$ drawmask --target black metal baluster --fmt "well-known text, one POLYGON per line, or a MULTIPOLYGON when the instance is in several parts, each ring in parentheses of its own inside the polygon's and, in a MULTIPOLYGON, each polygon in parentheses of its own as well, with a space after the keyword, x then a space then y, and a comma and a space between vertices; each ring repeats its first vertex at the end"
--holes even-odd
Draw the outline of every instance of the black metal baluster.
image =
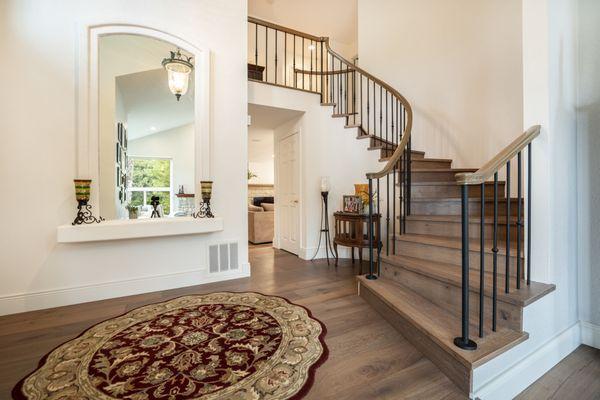
POLYGON ((531 219, 531 209, 532 187, 532 157, 531 153, 532 149, 530 142, 528 145, 528 178, 527 201, 528 205, 527 216, 527 230, 528 228, 527 237, 527 285, 530 285, 531 281, 531 219))
POLYGON ((483 331, 484 323, 484 301, 485 279, 484 271, 485 263, 485 258, 484 254, 485 248, 485 182, 481 184, 480 205, 480 282, 479 315, 479 337, 482 339, 484 335, 483 331))
MULTIPOLYGON (((377 182, 377 201, 376 205, 377 211, 377 255, 377 275, 379 278, 381 271, 381 221, 380 204, 379 200, 380 190, 380 180, 378 177, 377 182)), ((376 199, 374 195, 369 200, 371 204, 376 199)))
MULTIPOLYGON (((373 202, 369 200, 369 216, 368 221, 369 225, 368 229, 369 233, 369 274, 365 277, 371 281, 378 278, 374 275, 374 262, 373 243, 374 239, 373 234, 374 236, 373 221, 373 202)), ((372 179, 370 178, 368 179, 369 191, 369 198, 372 199, 373 195, 373 186, 372 179)))
POLYGON ((304 37, 302 37, 302 75, 301 73, 302 79, 302 89, 305 89, 305 75, 306 77, 304 63, 305 62, 304 57, 305 59, 305 54, 304 50, 305 48, 304 37))
POLYGON ((408 193, 407 198, 407 216, 411 214, 411 206, 412 184, 412 137, 409 137, 408 144, 408 184, 407 189, 408 193))
POLYGON ((356 85, 355 81, 356 77, 356 71, 353 67, 352 70, 352 103, 353 121, 353 125, 356 125, 356 118, 358 114, 356 110, 356 85))
POLYGON ((278 31, 279 30, 275 29, 275 57, 274 61, 275 65, 275 84, 277 84, 277 78, 278 60, 278 31))
MULTIPOLYGON (((396 163, 393 170, 393 176, 392 183, 393 181, 392 192, 392 202, 393 200, 392 209, 392 254, 395 255, 396 253, 396 238, 395 240, 396 232, 396 188, 397 182, 396 171, 398 167, 399 163, 396 163)), ((392 102, 392 134, 394 134, 394 103, 394 99, 392 102)), ((397 107, 397 101, 396 104, 397 107)))
POLYGON ((373 132, 373 136, 376 136, 376 112, 376 106, 377 108, 376 99, 376 92, 375 81, 373 81, 373 127, 374 131, 373 132))
POLYGON ((294 83, 294 87, 297 88, 297 81, 296 62, 296 55, 297 57, 296 50, 296 35, 293 35, 294 42, 293 45, 293 63, 294 83))
POLYGON ((324 78, 325 76, 323 68, 323 41, 320 41, 320 68, 321 76, 320 85, 321 99, 321 103, 325 102, 324 97, 325 99, 324 92, 324 78))
POLYGON ((255 24, 255 65, 258 66, 258 24, 255 24))
MULTIPOLYGON (((382 105, 383 103, 382 90, 382 86, 380 84, 380 93, 379 112, 379 123, 380 121, 379 128, 379 135, 382 140, 383 137, 382 129, 383 125, 382 105)), ((388 149, 387 142, 384 145, 385 148, 388 149)))
POLYGON ((469 339, 469 223, 468 200, 468 185, 462 185, 462 202, 461 206, 462 234, 462 316, 461 320, 462 328, 461 337, 457 337, 453 340, 455 345, 465 350, 474 350, 478 347, 475 342, 469 339))
POLYGON ((284 66, 283 70, 284 74, 284 86, 288 86, 287 79, 287 39, 288 33, 286 32, 284 32, 284 66))
POLYGON ((510 186, 510 161, 508 161, 506 165, 506 234, 505 267, 505 294, 510 292, 509 284, 510 286, 510 201, 511 197, 510 186))
POLYGON ((369 78, 367 77, 366 87, 367 91, 367 103, 366 107, 367 113, 367 125, 366 134, 370 134, 370 117, 369 119, 370 111, 370 100, 369 89, 370 87, 369 82, 369 78))
MULTIPOLYGON (((345 110, 345 114, 349 114, 349 107, 348 84, 348 66, 346 63, 346 70, 344 76, 344 90, 345 110)), ((348 120, 346 117, 346 121, 348 120)))
MULTIPOLYGON (((389 113, 389 101, 388 103, 389 93, 387 89, 386 90, 386 104, 385 111, 386 109, 385 116, 385 121, 386 125, 385 136, 386 141, 388 141, 388 137, 389 119, 388 121, 389 113)), ((393 143, 393 140, 392 143, 392 147, 395 147, 393 143)))
POLYGON ((268 82, 268 27, 265 27, 265 72, 265 82, 268 82))
POLYGON ((521 256, 521 240, 522 218, 522 207, 521 203, 522 195, 522 183, 521 179, 522 169, 522 156, 521 152, 518 152, 517 159, 517 175, 518 173, 517 182, 517 202, 518 200, 517 209, 517 224, 516 222, 517 232, 516 236, 517 246, 516 253, 517 259, 517 273, 516 288, 519 289, 521 288, 522 271, 521 256))
POLYGON ((339 59, 338 80, 338 84, 339 96, 338 94, 339 105, 338 114, 342 114, 344 109, 343 96, 342 74, 341 72, 342 70, 342 63, 341 59, 339 59))
POLYGON ((314 50, 315 49, 311 50, 314 42, 311 39, 309 46, 310 66, 309 88, 310 91, 312 91, 313 75, 313 56, 314 50))
POLYGON ((497 246, 498 226, 498 171, 494 175, 494 203, 493 240, 493 246, 492 250, 493 254, 493 280, 492 303, 492 330, 496 332, 497 320, 497 260, 498 250, 497 246))

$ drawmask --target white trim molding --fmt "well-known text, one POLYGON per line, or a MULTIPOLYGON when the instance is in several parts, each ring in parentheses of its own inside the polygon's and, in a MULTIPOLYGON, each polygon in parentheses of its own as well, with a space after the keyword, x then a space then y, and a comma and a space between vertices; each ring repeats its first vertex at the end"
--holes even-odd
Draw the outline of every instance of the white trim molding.
POLYGON ((497 376, 483 385, 474 393, 472 393, 470 398, 484 400, 501 400, 512 399, 524 390, 547 372, 565 357, 575 350, 581 343, 581 332, 580 323, 579 321, 547 341, 527 356, 505 370, 505 372, 497 376))
POLYGON ((207 268, 201 267, 173 273, 154 275, 122 280, 105 282, 97 284, 59 288, 52 290, 16 294, 0 297, 0 316, 83 303, 121 297, 193 286, 235 279, 246 278, 250 276, 250 263, 243 263, 239 270, 216 274, 209 274, 207 268))
POLYGON ((581 340, 583 344, 600 349, 600 326, 587 321, 581 321, 581 340))

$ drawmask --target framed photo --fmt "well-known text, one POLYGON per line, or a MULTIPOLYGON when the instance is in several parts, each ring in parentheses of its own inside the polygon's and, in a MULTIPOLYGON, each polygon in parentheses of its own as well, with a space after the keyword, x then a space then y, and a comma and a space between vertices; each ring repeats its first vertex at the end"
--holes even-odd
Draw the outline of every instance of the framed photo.
POLYGON ((361 214, 363 208, 363 204, 362 200, 360 196, 352 195, 343 195, 343 211, 349 213, 361 214))

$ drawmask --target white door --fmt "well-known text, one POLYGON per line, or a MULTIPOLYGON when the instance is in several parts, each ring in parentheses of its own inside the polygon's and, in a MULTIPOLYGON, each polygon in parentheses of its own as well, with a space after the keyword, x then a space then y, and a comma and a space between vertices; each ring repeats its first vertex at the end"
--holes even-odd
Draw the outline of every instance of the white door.
POLYGON ((278 174, 277 191, 279 195, 276 204, 279 210, 278 214, 279 218, 279 238, 280 248, 294 254, 298 254, 300 229, 299 222, 299 155, 298 134, 297 132, 283 138, 279 141, 278 174))

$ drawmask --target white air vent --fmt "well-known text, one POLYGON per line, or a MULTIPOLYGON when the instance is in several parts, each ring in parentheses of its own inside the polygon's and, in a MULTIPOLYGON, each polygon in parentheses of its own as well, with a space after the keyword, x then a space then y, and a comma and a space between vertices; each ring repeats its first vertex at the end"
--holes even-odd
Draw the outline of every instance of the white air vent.
POLYGON ((238 257, 238 242, 231 242, 229 243, 214 244, 209 246, 209 272, 214 273, 225 272, 231 270, 236 270, 239 268, 238 257))

